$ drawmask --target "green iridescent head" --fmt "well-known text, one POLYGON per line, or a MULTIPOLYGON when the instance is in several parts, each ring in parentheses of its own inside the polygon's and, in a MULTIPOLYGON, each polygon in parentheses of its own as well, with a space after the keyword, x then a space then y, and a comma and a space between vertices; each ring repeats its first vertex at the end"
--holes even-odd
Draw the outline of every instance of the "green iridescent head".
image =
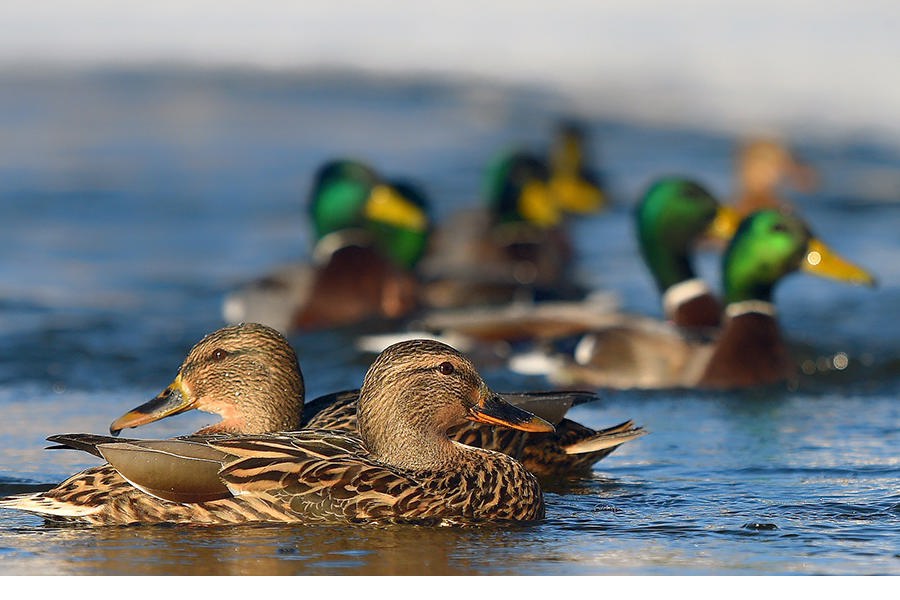
POLYGON ((487 177, 485 194, 488 206, 496 221, 500 223, 511 223, 522 222, 542 227, 550 227, 558 224, 561 219, 559 208, 550 190, 548 183, 549 172, 545 163, 535 156, 522 152, 518 152, 502 157, 489 168, 487 177))
POLYGON ((367 219, 369 228, 374 234, 378 244, 386 255, 395 263, 406 268, 412 268, 425 253, 431 230, 428 201, 423 190, 411 182, 399 180, 394 180, 381 191, 381 207, 375 206, 379 201, 377 195, 367 208, 367 219))
POLYGON ((772 292, 775 285, 782 277, 799 269, 817 275, 847 282, 873 286, 876 280, 863 269, 843 259, 814 236, 804 221, 798 217, 778 210, 763 210, 751 214, 741 222, 723 258, 723 286, 727 303, 749 300, 772 301, 772 292))
POLYGON ((317 242, 326 235, 333 232, 362 226, 364 210, 372 189, 379 181, 379 177, 373 169, 360 162, 349 160, 335 160, 324 164, 316 173, 309 196, 309 212, 317 242))
POLYGON ((637 234, 640 250, 661 292, 678 283, 695 277, 690 257, 693 246, 712 225, 720 209, 720 203, 703 187, 690 179, 675 177, 659 179, 650 186, 635 210, 637 234))
POLYGON ((317 241, 328 234, 349 229, 357 229, 368 231, 383 254, 400 266, 412 267, 424 253, 430 231, 430 222, 427 199, 420 189, 407 182, 385 183, 372 168, 356 161, 340 160, 327 163, 317 172, 310 198, 310 213, 317 241))

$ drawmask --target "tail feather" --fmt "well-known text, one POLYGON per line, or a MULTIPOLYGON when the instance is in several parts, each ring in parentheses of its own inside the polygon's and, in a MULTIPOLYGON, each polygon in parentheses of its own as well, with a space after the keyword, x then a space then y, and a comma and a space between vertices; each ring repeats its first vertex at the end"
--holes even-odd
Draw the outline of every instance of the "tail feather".
POLYGON ((92 515, 102 509, 102 506, 94 505, 92 506, 63 502, 39 493, 32 494, 15 495, 0 499, 0 508, 14 509, 49 518, 66 519, 77 519, 92 515))
POLYGON ((581 454, 593 452, 615 447, 638 438, 648 433, 643 427, 634 427, 634 422, 630 420, 603 430, 597 431, 594 435, 580 440, 572 444, 564 446, 564 449, 567 454, 581 454))

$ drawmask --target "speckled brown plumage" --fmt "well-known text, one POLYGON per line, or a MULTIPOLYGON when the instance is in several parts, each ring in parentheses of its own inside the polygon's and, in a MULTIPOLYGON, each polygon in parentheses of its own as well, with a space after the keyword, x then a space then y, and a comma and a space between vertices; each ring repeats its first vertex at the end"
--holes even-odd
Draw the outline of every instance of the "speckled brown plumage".
MULTIPOLYGON (((175 381, 159 397, 116 420, 113 430, 136 426, 167 415, 195 408, 221 414, 223 421, 204 428, 198 433, 207 434, 221 432, 237 434, 274 432, 311 428, 326 429, 353 433, 357 432, 356 409, 359 390, 350 390, 324 395, 303 405, 303 382, 296 356, 285 338, 272 328, 257 324, 245 324, 223 328, 204 338, 188 354, 175 381), (159 413, 159 398, 174 390, 181 394, 184 402, 175 412, 159 413), (229 354, 218 361, 213 355, 219 349, 229 354)), ((557 435, 541 436, 540 449, 525 455, 522 451, 534 434, 477 423, 468 423, 462 427, 449 429, 450 438, 466 444, 504 453, 525 461, 527 468, 542 452, 547 455, 535 463, 535 472, 546 473, 551 456, 561 457, 568 456, 557 435)), ((550 402, 563 407, 596 399, 594 395, 581 392, 548 392, 546 398, 557 397, 550 402)), ((601 434, 588 427, 565 428, 567 438, 582 441, 601 434)), ((565 475, 575 461, 566 457, 553 471, 554 476, 565 475)), ((605 439, 622 444, 643 434, 641 428, 633 428, 633 435, 605 439)), ((562 417, 552 417, 537 407, 538 415, 557 424, 562 417)), ((613 451, 605 448, 603 452, 591 454, 595 463, 613 451)), ((504 395, 514 404, 520 400, 504 395)))
POLYGON ((500 453, 463 446, 446 438, 445 430, 467 419, 487 419, 537 431, 550 429, 550 425, 503 402, 488 390, 470 361, 451 348, 437 342, 418 340, 394 345, 381 354, 369 370, 360 393, 359 408, 361 437, 315 429, 276 435, 216 436, 171 442, 166 452, 155 452, 148 442, 96 445, 112 464, 79 473, 49 492, 4 500, 2 505, 48 516, 101 524, 169 522, 190 523, 411 521, 434 523, 463 523, 490 520, 534 520, 544 516, 543 499, 535 477, 513 459, 500 453), (211 477, 220 481, 220 500, 171 502, 137 488, 190 498, 195 484, 211 477), (213 450, 216 460, 194 460, 192 449, 202 446, 213 450), (178 470, 166 467, 179 460, 178 470), (177 473, 177 485, 168 478, 177 473))

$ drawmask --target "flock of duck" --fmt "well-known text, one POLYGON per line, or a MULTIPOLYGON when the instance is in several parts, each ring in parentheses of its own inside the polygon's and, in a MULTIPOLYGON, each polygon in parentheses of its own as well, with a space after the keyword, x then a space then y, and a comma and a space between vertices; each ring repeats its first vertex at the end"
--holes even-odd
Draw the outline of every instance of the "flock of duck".
POLYGON ((314 241, 309 261, 280 269, 229 294, 222 305, 227 326, 206 336, 191 349, 171 384, 155 398, 114 420, 107 435, 63 434, 49 437, 53 448, 82 450, 107 462, 74 475, 48 491, 4 498, 0 506, 30 512, 48 519, 103 525, 142 523, 399 522, 446 525, 498 521, 533 521, 545 515, 540 480, 584 473, 618 447, 647 433, 630 421, 597 431, 565 417, 570 407, 597 399, 593 391, 493 392, 470 358, 452 346, 420 334, 452 336, 465 349, 502 340, 525 351, 511 358, 511 368, 543 372, 555 383, 601 388, 700 387, 721 389, 770 384, 791 378, 796 367, 779 329, 772 288, 786 275, 799 270, 854 283, 875 285, 871 274, 837 255, 811 233, 809 226, 772 193, 778 179, 789 173, 806 183, 810 175, 779 146, 763 142, 748 148, 741 163, 742 198, 724 205, 698 183, 683 177, 664 177, 650 185, 634 211, 638 246, 658 288, 664 320, 622 313, 594 300, 570 273, 575 251, 565 229, 568 219, 602 209, 607 200, 600 180, 591 171, 582 129, 566 123, 546 157, 522 151, 505 155, 488 169, 484 208, 461 212, 435 227, 425 193, 409 181, 388 179, 361 162, 340 159, 321 166, 314 179, 308 207, 314 241), (406 329, 406 339, 387 345, 373 361, 360 386, 307 401, 297 356, 284 334, 386 321, 406 329), (191 435, 165 440, 124 439, 119 432, 193 409, 218 414, 222 420, 191 435), (701 242, 723 247, 721 298, 695 274, 692 254, 701 242))

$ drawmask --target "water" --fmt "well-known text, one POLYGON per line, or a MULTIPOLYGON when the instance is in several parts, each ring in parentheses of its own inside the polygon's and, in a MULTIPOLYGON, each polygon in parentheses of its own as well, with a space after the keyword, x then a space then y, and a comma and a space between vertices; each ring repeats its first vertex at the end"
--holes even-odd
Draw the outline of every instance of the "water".
MULTIPOLYGON (((483 166, 497 150, 515 142, 543 144, 556 118, 572 109, 568 100, 544 89, 463 81, 378 79, 337 73, 292 74, 175 70, 0 72, 0 408, 0 495, 43 488, 97 461, 84 454, 43 450, 46 435, 70 431, 104 432, 114 417, 154 395, 169 383, 188 348, 204 334, 220 326, 219 303, 228 288, 279 263, 304 256, 308 243, 302 203, 312 171, 322 161, 340 153, 362 157, 387 174, 416 176, 429 190, 439 217, 477 200, 483 166)), ((870 291, 794 274, 775 295, 787 335, 805 351, 815 372, 792 390, 778 388, 735 393, 681 392, 606 392, 598 405, 577 407, 574 418, 597 428, 632 418, 653 432, 601 461, 590 476, 546 487, 547 519, 532 525, 462 529, 407 527, 63 527, 10 511, 0 511, 0 574, 900 574, 900 404, 900 236, 900 149, 866 137, 841 137, 828 142, 801 137, 791 141, 820 171, 819 189, 792 197, 824 240, 878 275, 881 286, 870 291), (849 357, 847 369, 837 370, 829 360, 840 351, 849 357)), ((616 203, 609 212, 574 224, 581 273, 599 288, 615 290, 629 310, 659 314, 654 291, 636 256, 628 207, 649 179, 662 173, 687 172, 726 198, 733 185, 730 164, 735 139, 722 133, 675 126, 652 126, 588 115, 588 124, 616 203)), ((293 336, 311 396, 359 384, 370 357, 357 355, 350 330, 293 336)), ((208 415, 190 413, 145 427, 147 437, 184 434, 212 421, 208 415)), ((487 364, 482 374, 497 389, 547 388, 547 382, 487 364)), ((702 256, 701 272, 715 282, 715 256, 702 256)))

